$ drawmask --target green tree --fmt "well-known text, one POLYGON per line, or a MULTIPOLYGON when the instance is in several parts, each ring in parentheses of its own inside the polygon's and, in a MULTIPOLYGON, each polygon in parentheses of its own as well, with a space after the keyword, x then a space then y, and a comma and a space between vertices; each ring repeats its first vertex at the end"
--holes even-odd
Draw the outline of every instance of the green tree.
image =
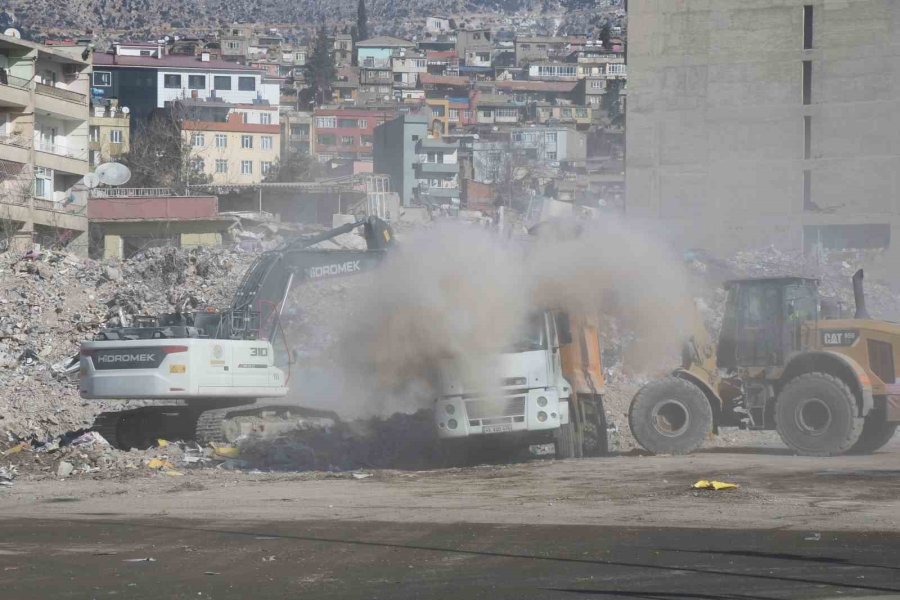
POLYGON ((306 67, 312 105, 324 104, 330 96, 332 83, 335 78, 336 72, 332 50, 330 46, 325 24, 319 26, 313 45, 313 49, 309 57, 306 67))
POLYGON ((367 12, 365 4, 365 0, 359 0, 357 11, 357 25, 356 23, 358 39, 363 40, 369 39, 369 33, 367 21, 367 12))
POLYGON ((602 97, 601 106, 607 114, 611 124, 616 125, 621 125, 624 117, 621 110, 621 90, 623 85, 623 81, 619 79, 611 79, 606 81, 606 90, 602 97))
POLYGON ((313 181, 318 177, 322 176, 322 166, 306 152, 291 152, 282 156, 281 160, 274 165, 265 179, 266 182, 271 182, 284 183, 313 181))
POLYGON ((599 34, 599 38, 603 45, 604 49, 610 50, 611 46, 610 47, 611 32, 611 26, 609 22, 610 21, 606 21, 601 28, 599 34))

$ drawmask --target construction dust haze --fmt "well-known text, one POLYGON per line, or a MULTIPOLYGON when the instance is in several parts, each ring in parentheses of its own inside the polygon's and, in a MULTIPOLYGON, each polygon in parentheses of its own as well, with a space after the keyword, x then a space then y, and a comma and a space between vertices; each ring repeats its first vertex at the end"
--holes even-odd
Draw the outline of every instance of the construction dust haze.
MULTIPOLYGON (((625 357, 629 370, 658 369, 660 364, 670 365, 684 335, 689 296, 682 266, 665 248, 621 222, 608 220, 603 223, 584 222, 548 229, 536 235, 500 236, 493 230, 460 224, 442 224, 404 236, 378 269, 354 288, 346 301, 353 306, 342 329, 326 351, 328 369, 319 377, 317 394, 329 397, 328 406, 347 418, 415 411, 429 405, 440 392, 440 368, 450 365, 469 383, 490 387, 489 357, 507 350, 522 334, 533 311, 546 308, 597 312, 603 321, 629 333, 625 357)), ((310 398, 299 398, 307 406, 310 398)))

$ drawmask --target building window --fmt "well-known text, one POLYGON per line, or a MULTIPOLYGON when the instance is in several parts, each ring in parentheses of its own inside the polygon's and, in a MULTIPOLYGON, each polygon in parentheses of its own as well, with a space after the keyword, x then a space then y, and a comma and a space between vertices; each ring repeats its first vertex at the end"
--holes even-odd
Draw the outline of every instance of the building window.
POLYGON ((256 91, 256 81, 254 77, 242 77, 244 76, 238 78, 238 89, 241 91, 256 91))
POLYGON ((352 136, 341 136, 340 141, 341 145, 350 146, 354 145, 355 143, 355 138, 352 136))
POLYGON ((812 70, 812 62, 808 60, 804 60, 802 63, 802 100, 804 105, 811 105, 811 94, 812 84, 811 80, 812 70))
POLYGON ((227 148, 227 134, 215 134, 215 146, 218 148, 227 148))
POLYGON ((334 135, 322 134, 317 136, 317 143, 321 145, 331 146, 335 145, 336 141, 336 137, 334 135))
POLYGON ((100 128, 96 126, 90 126, 90 142, 100 142, 100 128))
POLYGON ((219 90, 232 90, 232 78, 229 76, 214 76, 214 89, 219 90))
POLYGON ((177 74, 164 74, 164 87, 171 89, 177 89, 181 88, 181 83, 182 79, 181 75, 177 74))
POLYGON ((111 86, 111 72, 99 71, 94 71, 92 75, 92 85, 95 87, 107 87, 111 86))
POLYGON ((813 5, 804 5, 804 49, 813 49, 813 5))
POLYGON ((198 132, 194 132, 191 136, 191 145, 195 147, 203 147, 205 144, 205 134, 198 132))
POLYGON ((228 161, 224 159, 216 159, 215 164, 215 173, 227 173, 228 169, 228 161))
POLYGON ((246 149, 253 149, 253 139, 252 135, 241 135, 241 148, 246 149))
POLYGON ((241 160, 241 174, 247 175, 252 173, 252 161, 246 160, 241 160))
POLYGON ((556 144, 557 142, 557 132, 547 132, 545 136, 545 139, 547 143, 551 143, 556 144))
POLYGON ((35 188, 34 195, 37 197, 46 199, 51 196, 53 187, 53 174, 52 170, 40 167, 35 167, 35 188))
POLYGON ((360 136, 361 144, 362 146, 371 147, 373 144, 373 137, 370 135, 362 135, 360 136))
POLYGON ((111 143, 122 143, 123 139, 122 130, 120 129, 111 129, 109 135, 111 143))
POLYGON ((355 119, 341 118, 336 119, 336 126, 340 128, 359 128, 359 120, 355 119))
POLYGON ((206 85, 206 75, 188 75, 188 88, 191 89, 198 90, 205 89, 206 85))
POLYGON ((316 117, 316 128, 330 128, 332 129, 337 127, 337 121, 336 117, 330 116, 326 117, 316 117))
POLYGON ((870 223, 868 224, 825 225, 808 225, 803 227, 804 249, 808 251, 817 246, 832 250, 880 248, 889 248, 891 239, 891 224, 879 223, 870 223))
POLYGON ((205 169, 205 164, 203 159, 193 159, 190 161, 190 165, 193 171, 198 173, 202 173, 205 169))
POLYGON ((261 136, 261 149, 266 150, 271 150, 273 146, 273 140, 272 136, 261 136))
POLYGON ((804 210, 811 210, 815 208, 815 205, 812 200, 811 179, 811 170, 807 169, 803 171, 803 206, 804 210))
POLYGON ((249 121, 249 114, 245 112, 241 112, 243 113, 240 113, 241 118, 241 122, 245 124, 250 122, 249 121))
POLYGON ((551 151, 545 153, 546 159, 550 161, 556 161, 557 159, 557 152, 553 151, 551 151))
POLYGON ((272 123, 272 115, 268 113, 261 113, 260 116, 260 123, 263 124, 268 125, 272 123))
POLYGON ((260 171, 263 176, 265 176, 269 174, 272 168, 272 162, 268 161, 261 161, 260 166, 260 171))
POLYGON ((234 41, 231 41, 227 42, 227 47, 232 50, 236 50, 239 46, 239 42, 234 41))
POLYGON ((811 159, 811 116, 804 116, 804 159, 811 159))

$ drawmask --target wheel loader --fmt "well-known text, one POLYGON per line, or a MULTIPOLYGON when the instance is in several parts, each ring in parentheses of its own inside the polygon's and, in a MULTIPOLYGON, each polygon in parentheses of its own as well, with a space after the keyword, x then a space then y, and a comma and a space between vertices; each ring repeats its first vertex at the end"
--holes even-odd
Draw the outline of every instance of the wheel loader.
POLYGON ((799 455, 820 456, 873 452, 889 442, 900 421, 900 382, 896 381, 897 363, 895 348, 900 346, 900 324, 871 319, 866 311, 862 269, 852 277, 856 308, 854 318, 843 318, 821 307, 817 280, 799 277, 745 279, 726 282, 727 300, 719 339, 714 345, 701 322, 682 350, 682 365, 668 376, 642 386, 632 401, 628 416, 632 432, 639 445, 653 453, 686 454, 698 448, 710 433, 732 425, 751 430, 776 430, 785 444, 799 455))

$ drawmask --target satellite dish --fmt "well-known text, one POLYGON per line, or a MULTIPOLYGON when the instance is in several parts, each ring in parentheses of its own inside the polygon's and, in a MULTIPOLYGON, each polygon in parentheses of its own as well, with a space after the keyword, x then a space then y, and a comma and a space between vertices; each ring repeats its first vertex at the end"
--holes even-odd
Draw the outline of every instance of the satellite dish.
POLYGON ((131 177, 131 171, 123 164, 115 162, 107 162, 99 165, 94 171, 101 183, 112 186, 122 185, 128 182, 131 177))
POLYGON ((98 187, 101 182, 100 178, 97 174, 92 172, 93 173, 88 173, 83 177, 82 182, 86 187, 92 189, 98 187))
POLYGON ((4 35, 11 37, 17 38, 21 38, 21 34, 18 29, 14 28, 9 28, 4 31, 4 35))
POLYGON ((128 114, 130 113, 130 108, 126 106, 124 106, 121 108, 121 112, 127 115, 128 114))

